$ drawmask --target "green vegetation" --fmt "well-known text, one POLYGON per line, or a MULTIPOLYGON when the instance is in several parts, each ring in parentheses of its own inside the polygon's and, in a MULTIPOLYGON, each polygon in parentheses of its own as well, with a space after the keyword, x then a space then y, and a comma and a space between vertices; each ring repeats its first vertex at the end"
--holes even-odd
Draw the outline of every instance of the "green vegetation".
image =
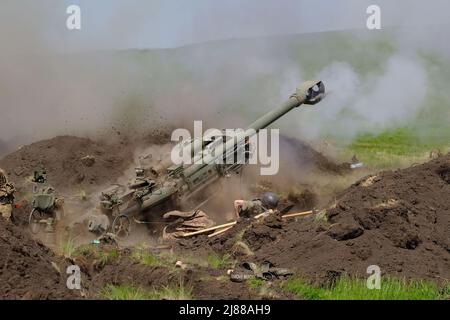
POLYGON ((139 263, 149 266, 159 266, 164 265, 164 263, 161 258, 160 258, 152 253, 147 249, 144 247, 138 247, 133 251, 132 256, 132 258, 139 263))
POLYGON ((227 254, 223 255, 215 254, 216 253, 208 255, 207 260, 210 266, 215 269, 220 269, 228 267, 232 265, 232 261, 231 256, 227 254))
POLYGON ((74 256, 84 256, 86 257, 95 255, 97 249, 98 248, 90 244, 84 244, 79 246, 74 250, 73 255, 74 256))
POLYGON ((156 298, 156 299, 175 300, 188 300, 192 299, 192 289, 189 287, 184 286, 180 281, 180 284, 176 285, 174 285, 166 286, 159 290, 153 292, 156 298))
POLYGON ((102 267, 106 265, 110 264, 120 258, 120 250, 116 248, 102 249, 98 248, 98 247, 91 244, 84 244, 76 247, 71 248, 71 257, 82 257, 89 258, 94 260, 96 265, 102 267))
POLYGON ((420 58, 425 67, 428 76, 429 82, 425 99, 418 115, 407 123, 408 125, 395 128, 376 134, 365 134, 358 136, 346 150, 347 155, 356 154, 360 160, 372 166, 380 168, 389 168, 409 165, 416 162, 425 162, 428 158, 430 151, 439 150, 444 154, 450 151, 450 128, 449 124, 450 114, 449 102, 450 96, 447 85, 450 80, 450 64, 439 57, 431 54, 421 54, 420 58))
POLYGON ((134 285, 120 285, 116 286, 112 285, 109 285, 102 290, 101 294, 105 299, 114 300, 184 300, 188 300, 192 299, 192 289, 189 287, 187 287, 180 283, 176 285, 171 285, 163 287, 157 290, 156 289, 150 290, 146 290, 134 285))
POLYGON ((448 299, 450 296, 450 287, 441 290, 438 285, 432 282, 420 281, 407 281, 398 279, 388 278, 382 278, 381 289, 368 289, 366 285, 366 281, 362 279, 352 279, 348 277, 342 277, 335 285, 329 288, 318 287, 309 284, 304 280, 299 278, 290 280, 285 283, 284 289, 295 294, 300 298, 311 300, 431 300, 448 299))
POLYGON ((323 210, 321 211, 314 216, 314 221, 317 222, 326 222, 328 221, 327 214, 326 210, 323 210))
POLYGON ((111 300, 147 300, 151 299, 150 294, 141 288, 130 285, 121 285, 117 286, 109 285, 102 291, 101 295, 106 299, 111 300))
POLYGON ((408 127, 389 130, 377 135, 367 134, 360 135, 346 150, 347 157, 354 153, 362 161, 373 167, 382 168, 398 167, 407 166, 417 162, 422 162, 429 158, 430 151, 435 150, 439 150, 444 153, 448 151, 450 146, 450 135, 447 140, 444 135, 428 133, 428 139, 421 137, 415 129, 408 127))
POLYGON ((102 265, 103 266, 111 263, 120 257, 120 253, 119 250, 114 248, 114 249, 106 251, 102 251, 98 253, 98 260, 101 266, 102 265))
POLYGON ((68 258, 72 258, 76 252, 77 246, 76 248, 75 238, 69 236, 67 240, 62 243, 60 247, 61 253, 64 257, 68 258))
POLYGON ((252 289, 256 289, 260 288, 264 285, 265 281, 261 279, 253 278, 248 280, 248 284, 252 289))

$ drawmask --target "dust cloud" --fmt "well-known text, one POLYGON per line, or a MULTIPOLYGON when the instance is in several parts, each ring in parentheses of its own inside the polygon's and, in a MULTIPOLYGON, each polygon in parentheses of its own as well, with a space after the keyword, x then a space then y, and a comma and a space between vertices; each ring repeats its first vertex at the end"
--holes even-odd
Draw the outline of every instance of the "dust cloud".
POLYGON ((425 25, 432 23, 438 26, 411 28, 407 22, 429 10, 430 5, 417 2, 392 4, 383 1, 387 29, 374 32, 365 30, 365 1, 349 1, 331 5, 308 1, 299 2, 287 1, 277 2, 276 12, 283 12, 292 19, 276 19, 269 1, 258 1, 258 14, 249 19, 245 14, 252 11, 252 4, 227 3, 226 8, 211 2, 200 2, 191 7, 183 5, 185 14, 176 12, 178 20, 166 28, 175 3, 164 4, 154 1, 144 4, 134 1, 126 4, 113 1, 107 6, 80 1, 85 21, 85 31, 70 33, 64 29, 66 0, 54 5, 47 2, 23 1, 4 1, 0 15, 0 32, 3 43, 0 55, 0 154, 23 144, 61 134, 109 138, 112 131, 132 136, 157 127, 191 127, 194 120, 205 120, 205 127, 243 127, 287 98, 301 81, 313 77, 322 78, 330 94, 318 107, 280 120, 276 125, 289 134, 315 140, 331 135, 348 140, 363 132, 375 132, 406 123, 423 109, 430 89, 439 80, 431 77, 425 55, 441 58, 449 64, 450 50, 442 39, 448 29, 442 14, 450 5, 439 0, 431 13, 439 12, 432 21, 424 16, 420 23, 425 25), (300 9, 305 7, 324 19, 312 18, 300 9), (132 7, 140 5, 143 10, 133 15, 132 7), (339 19, 330 19, 330 12, 339 12, 339 19), (150 50, 142 49, 163 46, 171 48, 150 50))

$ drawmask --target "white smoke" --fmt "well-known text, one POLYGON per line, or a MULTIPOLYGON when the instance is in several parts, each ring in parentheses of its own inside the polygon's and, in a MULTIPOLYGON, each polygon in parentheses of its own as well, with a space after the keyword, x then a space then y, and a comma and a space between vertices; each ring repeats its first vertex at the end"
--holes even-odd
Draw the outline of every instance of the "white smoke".
POLYGON ((324 68, 317 77, 325 82, 328 94, 314 112, 310 111, 310 117, 305 121, 301 121, 301 134, 310 138, 315 138, 323 134, 330 134, 336 137, 350 139, 361 133, 371 132, 376 133, 386 129, 405 124, 414 119, 423 105, 427 92, 429 84, 427 73, 422 63, 416 57, 408 57, 396 54, 390 58, 382 69, 363 77, 354 70, 348 63, 336 62, 324 68))
MULTIPOLYGON (((226 3, 211 1, 186 2, 174 1, 77 1, 82 8, 83 23, 81 32, 73 33, 65 29, 65 8, 71 1, 47 1, 5 0, 0 11, 0 33, 2 41, 0 56, 0 149, 60 134, 93 135, 126 122, 128 128, 150 127, 162 123, 189 128, 193 120, 206 120, 211 127, 242 127, 286 99, 301 81, 316 76, 325 82, 329 95, 316 107, 279 120, 275 126, 299 136, 317 138, 328 135, 350 139, 362 132, 378 132, 386 128, 404 124, 415 117, 424 107, 424 98, 437 80, 429 75, 430 67, 423 64, 423 53, 436 55, 446 63, 450 62, 450 49, 447 41, 448 25, 430 28, 404 28, 399 32, 388 29, 381 33, 347 31, 327 34, 305 34, 267 37, 268 35, 350 28, 364 28, 368 1, 328 2, 286 0, 275 3, 267 0, 250 0, 243 6, 235 0, 226 3), (112 49, 172 45, 229 38, 255 36, 259 38, 221 41, 167 50, 131 51, 116 51, 112 49), (379 35, 386 35, 387 47, 370 45, 379 35)), ((391 25, 408 25, 407 21, 419 21, 423 23, 445 23, 448 2, 440 1, 434 5, 417 1, 403 2, 379 1, 383 11, 384 27, 391 25)))

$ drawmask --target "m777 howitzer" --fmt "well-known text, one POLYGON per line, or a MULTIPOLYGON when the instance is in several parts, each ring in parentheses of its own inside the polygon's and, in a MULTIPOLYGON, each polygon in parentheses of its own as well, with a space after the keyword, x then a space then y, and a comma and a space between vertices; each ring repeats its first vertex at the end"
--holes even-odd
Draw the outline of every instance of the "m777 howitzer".
POLYGON ((325 94, 324 84, 320 81, 308 81, 303 83, 289 99, 276 109, 269 112, 251 124, 247 129, 239 131, 231 138, 192 139, 188 141, 183 141, 174 147, 175 151, 186 152, 190 153, 193 159, 190 163, 173 164, 170 160, 163 160, 155 166, 148 168, 137 168, 135 181, 128 186, 119 186, 102 193, 100 206, 104 214, 102 223, 99 218, 89 221, 89 231, 109 231, 119 236, 125 236, 129 234, 132 220, 144 223, 151 223, 160 218, 163 213, 178 207, 183 203, 200 204, 204 199, 205 189, 222 177, 226 177, 233 173, 239 173, 243 165, 247 163, 250 155, 249 138, 293 109, 303 104, 313 105, 321 101, 325 94), (244 161, 227 161, 231 158, 235 159, 240 155, 244 154, 244 161), (144 220, 135 220, 139 214, 144 220))

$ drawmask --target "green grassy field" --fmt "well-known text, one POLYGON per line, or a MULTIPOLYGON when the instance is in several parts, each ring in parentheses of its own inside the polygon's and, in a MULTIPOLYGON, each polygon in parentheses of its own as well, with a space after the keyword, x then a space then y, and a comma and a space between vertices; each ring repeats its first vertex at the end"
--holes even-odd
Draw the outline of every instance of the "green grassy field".
POLYGON ((362 133, 349 144, 342 146, 343 156, 350 157, 354 154, 362 161, 375 168, 391 168, 408 166, 412 164, 427 161, 431 151, 438 150, 445 154, 450 152, 450 91, 446 88, 450 80, 450 67, 449 63, 432 54, 421 54, 420 58, 425 67, 429 81, 429 86, 426 90, 426 97, 417 115, 406 124, 395 126, 376 134, 362 133))
POLYGON ((290 280, 285 284, 284 289, 295 294, 301 299, 314 300, 441 300, 450 298, 450 286, 439 287, 436 283, 421 281, 406 281, 398 279, 388 278, 382 279, 380 289, 368 289, 365 280, 355 279, 351 279, 347 277, 343 277, 337 281, 335 285, 330 288, 324 288, 311 285, 299 278, 290 280))
POLYGON ((378 135, 368 134, 359 135, 349 146, 343 148, 343 157, 348 158, 354 155, 371 167, 380 168, 391 168, 408 166, 414 163, 420 163, 426 161, 430 158, 430 152, 438 150, 444 154, 450 151, 450 136, 448 137, 446 133, 439 134, 433 134, 433 129, 429 130, 427 138, 417 134, 414 128, 405 127, 386 131, 378 135))
POLYGON ((133 285, 129 284, 130 285, 121 285, 117 286, 109 285, 102 291, 102 297, 108 300, 162 300, 160 299, 169 300, 188 300, 192 299, 192 289, 181 284, 168 286, 158 289, 146 290, 138 286, 133 285))

